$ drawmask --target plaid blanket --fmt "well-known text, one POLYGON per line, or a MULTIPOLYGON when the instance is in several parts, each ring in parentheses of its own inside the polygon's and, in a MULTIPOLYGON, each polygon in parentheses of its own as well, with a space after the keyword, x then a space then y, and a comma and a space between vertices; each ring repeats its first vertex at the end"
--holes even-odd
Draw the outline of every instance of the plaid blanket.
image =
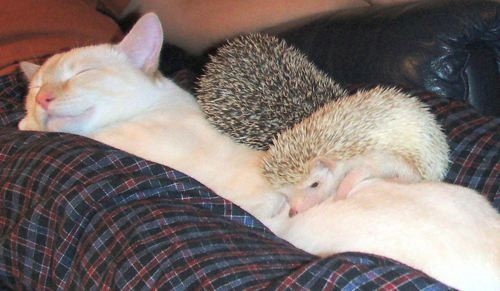
MULTIPOLYGON (((64 290, 237 289, 268 290, 302 289, 389 290, 445 290, 449 288, 418 271, 386 258, 360 253, 344 253, 321 259, 297 249, 275 236, 257 220, 230 202, 221 198, 193 179, 173 169, 147 161, 83 137, 67 134, 17 131, 16 125, 23 114, 22 101, 26 88, 20 75, 0 77, 0 288, 20 290, 64 290)), ((479 116, 465 104, 422 94, 421 98, 430 104, 446 129, 453 150, 451 168, 446 180, 480 190, 500 210, 499 176, 500 120, 479 116)))

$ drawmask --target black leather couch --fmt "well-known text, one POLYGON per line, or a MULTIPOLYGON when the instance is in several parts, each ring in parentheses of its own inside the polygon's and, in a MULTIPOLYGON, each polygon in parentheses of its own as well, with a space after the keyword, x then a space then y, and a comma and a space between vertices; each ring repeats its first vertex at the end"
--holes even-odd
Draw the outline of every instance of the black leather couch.
POLYGON ((406 88, 427 90, 444 97, 464 100, 471 104, 480 112, 487 115, 500 116, 500 2, 493 0, 474 1, 454 0, 431 0, 393 6, 375 6, 365 9, 334 14, 317 20, 309 24, 281 34, 281 36, 307 54, 314 63, 340 83, 357 84, 383 84, 398 85, 406 88))
MULTIPOLYGON (((469 103, 484 115, 500 116, 500 1, 492 0, 421 0, 416 2, 390 6, 374 6, 367 8, 334 13, 316 20, 310 23, 279 34, 283 38, 300 49, 321 69, 343 84, 377 84, 396 85, 404 88, 429 91, 443 97, 462 100, 469 103)), ((187 57, 180 51, 167 45, 162 67, 163 71, 168 74, 186 66, 199 75, 209 54, 214 52, 216 48, 200 58, 187 57)))

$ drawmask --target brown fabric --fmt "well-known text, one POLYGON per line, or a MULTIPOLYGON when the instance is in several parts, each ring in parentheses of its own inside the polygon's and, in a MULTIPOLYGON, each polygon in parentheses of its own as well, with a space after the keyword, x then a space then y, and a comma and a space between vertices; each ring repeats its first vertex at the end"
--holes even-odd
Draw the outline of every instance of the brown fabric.
POLYGON ((15 70, 19 61, 35 59, 53 54, 74 47, 120 40, 122 34, 120 28, 112 18, 97 11, 98 5, 104 6, 108 12, 120 14, 120 9, 124 9, 128 1, 122 0, 107 0, 101 1, 93 0, 0 0, 0 75, 5 75, 15 70))
POLYGON ((126 10, 129 5, 133 0, 100 0, 102 1, 96 0, 83 0, 86 2, 91 6, 97 7, 100 9, 105 11, 111 15, 116 18, 119 18, 126 10))

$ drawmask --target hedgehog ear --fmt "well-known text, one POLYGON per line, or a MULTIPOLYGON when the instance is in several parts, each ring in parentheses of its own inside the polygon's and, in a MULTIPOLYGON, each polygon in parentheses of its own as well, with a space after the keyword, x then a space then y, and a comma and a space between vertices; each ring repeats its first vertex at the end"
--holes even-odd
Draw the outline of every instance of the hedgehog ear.
POLYGON ((314 170, 318 171, 325 170, 333 171, 336 165, 335 161, 326 157, 322 156, 318 156, 320 157, 316 157, 311 160, 309 166, 311 171, 315 171, 314 170))

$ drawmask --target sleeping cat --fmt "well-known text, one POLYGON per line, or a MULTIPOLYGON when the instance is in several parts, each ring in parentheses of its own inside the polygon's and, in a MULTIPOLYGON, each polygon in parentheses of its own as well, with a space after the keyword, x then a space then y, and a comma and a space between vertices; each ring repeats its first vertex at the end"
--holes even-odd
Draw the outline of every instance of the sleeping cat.
POLYGON ((27 114, 18 125, 21 130, 53 131, 83 135, 141 157, 179 170, 195 178, 218 194, 240 205, 246 205, 245 209, 257 217, 270 217, 285 199, 281 196, 265 194, 271 188, 260 172, 261 152, 233 142, 230 138, 219 133, 205 118, 194 97, 158 72, 159 55, 163 40, 163 34, 160 22, 155 14, 147 14, 141 18, 121 42, 115 45, 108 44, 78 48, 51 57, 41 67, 28 63, 21 63, 21 67, 31 82, 25 106, 27 114), (255 199, 257 195, 262 195, 267 199, 255 199))
POLYGON ((160 22, 154 14, 147 14, 140 19, 126 37, 118 45, 103 45, 80 48, 51 57, 42 67, 24 62, 21 67, 30 80, 30 88, 26 101, 27 116, 19 123, 20 130, 58 131, 83 135, 147 159, 175 168, 197 179, 223 197, 230 200, 258 218, 275 233, 298 247, 315 254, 324 256, 344 251, 359 251, 383 255, 400 261, 434 276, 445 283, 466 289, 473 283, 500 287, 499 216, 486 200, 471 190, 442 183, 428 184, 403 184, 372 179, 359 181, 349 186, 347 199, 332 202, 328 200, 291 218, 287 215, 290 209, 281 195, 271 192, 269 185, 260 172, 262 153, 248 148, 219 133, 205 118, 193 96, 159 74, 157 70, 159 54, 163 38, 160 22), (462 272, 470 272, 471 276, 464 276, 462 272))

